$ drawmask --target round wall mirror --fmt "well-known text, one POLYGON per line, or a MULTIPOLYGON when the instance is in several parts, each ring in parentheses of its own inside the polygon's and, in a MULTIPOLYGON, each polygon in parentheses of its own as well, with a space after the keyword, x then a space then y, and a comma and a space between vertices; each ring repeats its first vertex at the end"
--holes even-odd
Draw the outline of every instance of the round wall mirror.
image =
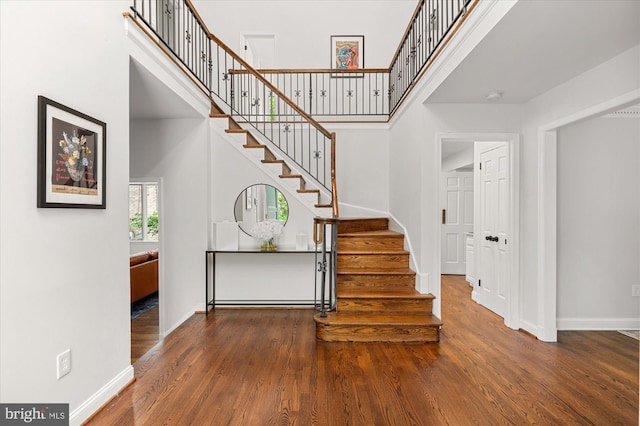
POLYGON ((267 184, 256 184, 247 188, 240 193, 235 202, 234 211, 235 220, 239 223, 239 227, 247 234, 253 237, 257 237, 251 231, 257 223, 268 220, 277 220, 284 226, 288 220, 289 210, 288 202, 282 193, 276 188, 267 184))

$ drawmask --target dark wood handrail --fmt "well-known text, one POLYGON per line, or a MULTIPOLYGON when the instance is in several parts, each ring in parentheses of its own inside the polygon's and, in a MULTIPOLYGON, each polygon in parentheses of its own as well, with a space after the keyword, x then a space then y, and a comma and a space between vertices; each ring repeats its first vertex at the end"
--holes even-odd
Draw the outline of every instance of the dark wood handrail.
POLYGON ((331 150, 332 154, 331 159, 331 168, 332 202, 333 217, 339 217, 338 196, 337 192, 336 171, 336 158, 334 154, 336 149, 336 135, 334 131, 331 135, 331 150))

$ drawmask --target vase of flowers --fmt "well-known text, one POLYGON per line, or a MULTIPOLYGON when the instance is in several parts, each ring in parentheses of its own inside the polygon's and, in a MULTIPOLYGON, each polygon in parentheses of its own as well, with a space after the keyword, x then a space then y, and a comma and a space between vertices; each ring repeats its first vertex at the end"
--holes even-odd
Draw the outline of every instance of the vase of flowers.
POLYGON ((276 220, 270 219, 257 223, 251 230, 252 235, 261 243, 261 251, 277 251, 277 238, 282 231, 283 223, 276 220))
POLYGON ((63 136, 64 140, 59 140, 59 145, 63 152, 58 155, 65 161, 66 168, 71 178, 75 182, 79 182, 85 174, 85 168, 92 166, 91 162, 89 161, 89 157, 92 152, 86 144, 87 141, 85 136, 78 137, 77 133, 74 129, 73 135, 69 135, 65 132, 63 132, 63 136))

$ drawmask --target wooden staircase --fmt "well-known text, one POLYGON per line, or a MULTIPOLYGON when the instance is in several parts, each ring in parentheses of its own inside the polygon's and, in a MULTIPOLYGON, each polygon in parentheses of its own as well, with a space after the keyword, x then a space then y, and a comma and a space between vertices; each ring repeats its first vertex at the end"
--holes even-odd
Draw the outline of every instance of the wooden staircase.
POLYGON ((409 268, 409 253, 404 250, 404 234, 388 230, 388 218, 372 218, 368 219, 340 219, 338 223, 337 256, 337 308, 335 312, 328 312, 326 318, 315 315, 317 339, 328 341, 379 342, 438 342, 441 321, 432 314, 433 294, 419 294, 415 289, 415 272, 409 268))
POLYGON ((299 183, 297 191, 300 194, 313 194, 317 196, 317 202, 313 204, 315 208, 326 208, 330 209, 334 206, 330 203, 323 203, 321 200, 321 194, 319 189, 307 189, 305 180, 303 176, 299 174, 294 174, 284 159, 278 159, 268 147, 267 145, 262 144, 247 130, 243 128, 229 115, 224 113, 222 109, 212 102, 210 116, 212 118, 228 118, 228 127, 225 132, 231 134, 245 134, 247 138, 242 148, 249 149, 259 149, 263 150, 263 159, 260 161, 264 164, 280 164, 282 168, 279 178, 284 179, 297 179, 299 183))

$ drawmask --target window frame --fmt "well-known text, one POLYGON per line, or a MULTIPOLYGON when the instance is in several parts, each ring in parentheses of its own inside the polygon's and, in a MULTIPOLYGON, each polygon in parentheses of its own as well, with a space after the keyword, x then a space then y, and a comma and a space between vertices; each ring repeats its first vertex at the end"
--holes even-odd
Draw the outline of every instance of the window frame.
POLYGON ((141 180, 137 179, 129 182, 129 190, 133 184, 141 186, 141 194, 142 236, 141 240, 133 239, 129 235, 129 243, 159 243, 160 226, 158 226, 158 230, 157 239, 153 240, 149 239, 148 226, 147 206, 148 188, 150 186, 156 186, 156 209, 159 218, 160 204, 160 180, 141 180))

